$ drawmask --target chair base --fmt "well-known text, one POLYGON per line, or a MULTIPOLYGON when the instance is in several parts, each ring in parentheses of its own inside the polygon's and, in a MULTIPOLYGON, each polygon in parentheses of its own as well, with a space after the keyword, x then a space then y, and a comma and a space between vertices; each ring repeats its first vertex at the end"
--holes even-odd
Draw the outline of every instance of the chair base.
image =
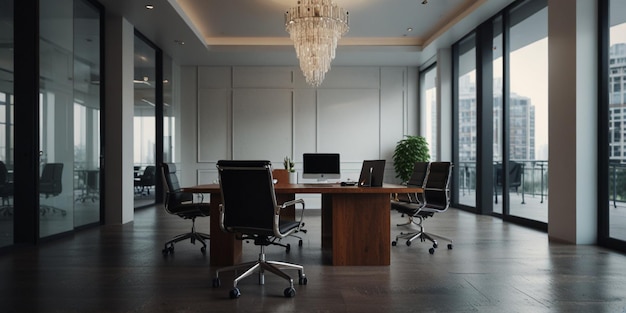
POLYGON ((392 246, 396 246, 399 239, 406 239, 406 245, 409 246, 411 245, 412 241, 419 238, 423 242, 427 240, 433 243, 433 247, 429 249, 429 253, 433 254, 438 245, 436 238, 445 241, 449 242, 448 249, 453 249, 453 240, 447 237, 442 236, 437 234, 429 233, 425 232, 422 224, 423 218, 419 216, 418 217, 420 221, 416 223, 412 217, 408 218, 410 219, 409 223, 399 224, 399 226, 406 225, 413 223, 417 225, 420 229, 419 231, 404 233, 400 233, 392 243, 392 246))
POLYGON ((174 253, 174 244, 181 241, 185 240, 190 239, 192 244, 195 244, 196 241, 198 241, 202 244, 201 251, 204 254, 206 254, 206 247, 207 245, 205 241, 210 239, 210 236, 208 234, 192 231, 192 232, 181 234, 176 236, 170 240, 166 242, 162 251, 163 255, 166 256, 174 253))
POLYGON ((67 215, 67 211, 63 209, 57 208, 52 206, 44 205, 40 205, 39 212, 41 216, 45 216, 47 214, 51 213, 55 214, 57 213, 61 213, 62 216, 66 216, 67 215))
POLYGON ((288 281, 290 285, 284 291, 284 295, 287 297, 291 297, 295 296, 295 291, 293 279, 282 270, 287 269, 297 270, 299 279, 298 281, 300 285, 306 285, 308 281, 304 273, 304 267, 301 265, 285 262, 277 261, 270 261, 266 260, 264 250, 265 246, 261 246, 261 252, 257 261, 248 262, 223 268, 216 270, 214 279, 213 280, 213 287, 219 287, 221 284, 219 277, 219 273, 227 271, 234 271, 245 270, 242 274, 236 277, 233 281, 233 288, 230 292, 230 298, 238 298, 240 294, 238 287, 238 283, 243 279, 250 276, 255 273, 258 273, 259 285, 264 285, 265 281, 264 273, 267 271, 272 273, 288 281))

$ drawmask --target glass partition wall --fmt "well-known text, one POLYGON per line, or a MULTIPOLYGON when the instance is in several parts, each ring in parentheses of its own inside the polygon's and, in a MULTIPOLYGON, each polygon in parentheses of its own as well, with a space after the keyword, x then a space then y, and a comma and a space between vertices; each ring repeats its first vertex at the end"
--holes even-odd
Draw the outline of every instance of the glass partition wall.
POLYGON ((84 0, 66 0, 64 1, 40 1, 40 46, 39 143, 40 147, 39 218, 39 234, 41 238, 73 230, 76 227, 100 222, 99 184, 100 164, 100 11, 89 2, 84 0))
POLYGON ((0 0, 0 42, 0 202, 0 247, 8 246, 13 244, 14 219, 13 218, 13 195, 14 191, 13 184, 14 144, 14 109, 13 86, 14 76, 13 51, 10 47, 14 46, 13 9, 13 0, 0 0))
POLYGON ((156 183, 157 179, 156 154, 156 125, 157 87, 156 72, 157 51, 141 35, 136 34, 135 38, 134 77, 134 145, 135 191, 134 204, 135 208, 141 207, 155 203, 156 183))

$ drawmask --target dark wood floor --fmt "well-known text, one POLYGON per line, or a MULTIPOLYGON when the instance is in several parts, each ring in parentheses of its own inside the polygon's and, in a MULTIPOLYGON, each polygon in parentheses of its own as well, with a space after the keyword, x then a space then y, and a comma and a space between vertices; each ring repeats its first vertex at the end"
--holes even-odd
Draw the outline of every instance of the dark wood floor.
MULTIPOLYGON (((222 276, 222 288, 211 288, 212 269, 200 252, 200 246, 184 242, 177 244, 174 257, 164 258, 161 253, 162 245, 171 235, 188 230, 189 222, 167 215, 160 207, 137 210, 134 223, 118 226, 108 226, 79 232, 75 236, 12 251, 0 256, 0 312, 626 312, 626 259, 624 255, 593 246, 578 246, 549 243, 546 234, 502 222, 498 219, 476 215, 452 209, 428 221, 431 230, 455 238, 454 250, 447 250, 443 244, 433 256, 428 253, 429 244, 416 242, 408 248, 404 243, 392 248, 392 261, 390 267, 335 267, 323 265, 320 247, 320 216, 313 211, 306 215, 308 232, 303 248, 298 248, 295 240, 290 254, 277 247, 268 247, 268 259, 278 259, 304 264, 309 285, 296 285, 297 296, 285 299, 282 295, 286 282, 268 274, 265 286, 259 286, 254 277, 239 283, 242 295, 237 301, 228 298, 230 274, 222 276)), ((244 259, 255 259, 259 250, 251 244, 244 244, 244 259)), ((404 219, 392 212, 393 238, 400 229, 394 225, 404 219)), ((209 221, 200 221, 198 229, 206 229, 209 221)))

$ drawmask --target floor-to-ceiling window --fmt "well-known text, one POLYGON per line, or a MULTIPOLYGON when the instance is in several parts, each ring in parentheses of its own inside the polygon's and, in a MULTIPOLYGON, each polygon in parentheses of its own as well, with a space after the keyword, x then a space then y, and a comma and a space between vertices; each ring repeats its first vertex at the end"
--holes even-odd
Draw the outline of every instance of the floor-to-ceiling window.
POLYGON ((493 181, 494 187, 494 195, 493 208, 492 212, 502 214, 504 197, 503 198, 501 183, 503 183, 501 174, 503 169, 504 141, 504 129, 505 125, 504 112, 505 108, 504 93, 505 95, 504 86, 505 82, 504 77, 504 48, 503 19, 501 15, 493 20, 493 53, 492 57, 493 73, 493 144, 492 159, 494 164, 493 169, 494 177, 493 181))
POLYGON ((431 161, 438 160, 437 150, 439 149, 437 145, 439 141, 437 127, 438 129, 437 90, 437 68, 435 63, 424 70, 420 72, 420 107, 422 110, 421 124, 423 125, 422 133, 429 145, 430 159, 431 161))
POLYGON ((456 45, 457 53, 458 57, 456 63, 456 77, 452 78, 456 80, 456 96, 457 110, 455 118, 456 119, 457 135, 456 139, 457 145, 456 150, 458 162, 456 171, 458 180, 457 191, 459 196, 458 200, 459 204, 471 207, 475 207, 476 203, 476 184, 477 128, 476 63, 476 49, 475 36, 471 35, 456 45))
POLYGON ((156 64, 157 60, 156 53, 156 49, 139 34, 135 35, 134 80, 134 143, 135 189, 135 196, 134 201, 135 207, 140 207, 151 204, 155 202, 155 191, 157 170, 156 163, 156 115, 157 97, 156 64))
POLYGON ((548 223, 548 173, 548 61, 547 14, 548 8, 543 1, 532 0, 523 2, 510 11, 509 47, 509 70, 508 75, 510 90, 508 95, 507 126, 508 134, 507 138, 509 166, 508 170, 509 182, 510 215, 541 222, 548 223))
POLYGON ((603 93, 600 97, 602 111, 600 115, 603 120, 598 123, 604 128, 600 131, 601 137, 599 142, 603 144, 600 148, 601 163, 605 166, 605 170, 600 170, 602 184, 607 183, 609 188, 600 189, 599 198, 603 200, 600 206, 600 242, 626 250, 626 2, 622 0, 602 0, 601 15, 607 28, 601 28, 607 41, 603 42, 600 64, 604 67, 600 72, 606 77, 600 77, 604 85, 599 89, 603 93))
POLYGON ((547 0, 527 0, 516 2, 480 26, 465 38, 456 43, 453 47, 455 118, 455 157, 457 180, 454 186, 457 199, 455 205, 468 210, 496 214, 508 220, 516 220, 534 227, 543 229, 547 223, 548 135, 548 99, 547 0))
POLYGON ((13 156, 14 138, 13 115, 13 53, 11 48, 14 42, 13 15, 13 0, 0 0, 0 41, 0 156, 0 198, 0 247, 7 246, 13 244, 13 230, 14 226, 13 211, 13 196, 14 190, 12 181, 13 169, 13 156))

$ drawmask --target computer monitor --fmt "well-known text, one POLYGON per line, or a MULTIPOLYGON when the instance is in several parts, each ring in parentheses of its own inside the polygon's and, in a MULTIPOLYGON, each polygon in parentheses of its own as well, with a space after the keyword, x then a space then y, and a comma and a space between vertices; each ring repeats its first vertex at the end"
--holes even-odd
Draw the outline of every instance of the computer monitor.
POLYGON ((337 153, 303 153, 303 169, 302 178, 309 179, 316 179, 321 182, 326 181, 329 179, 341 179, 340 166, 340 155, 337 153))
POLYGON ((381 187, 383 183, 384 172, 385 164, 385 160, 365 160, 363 162, 361 171, 358 183, 358 186, 365 187, 381 187))

